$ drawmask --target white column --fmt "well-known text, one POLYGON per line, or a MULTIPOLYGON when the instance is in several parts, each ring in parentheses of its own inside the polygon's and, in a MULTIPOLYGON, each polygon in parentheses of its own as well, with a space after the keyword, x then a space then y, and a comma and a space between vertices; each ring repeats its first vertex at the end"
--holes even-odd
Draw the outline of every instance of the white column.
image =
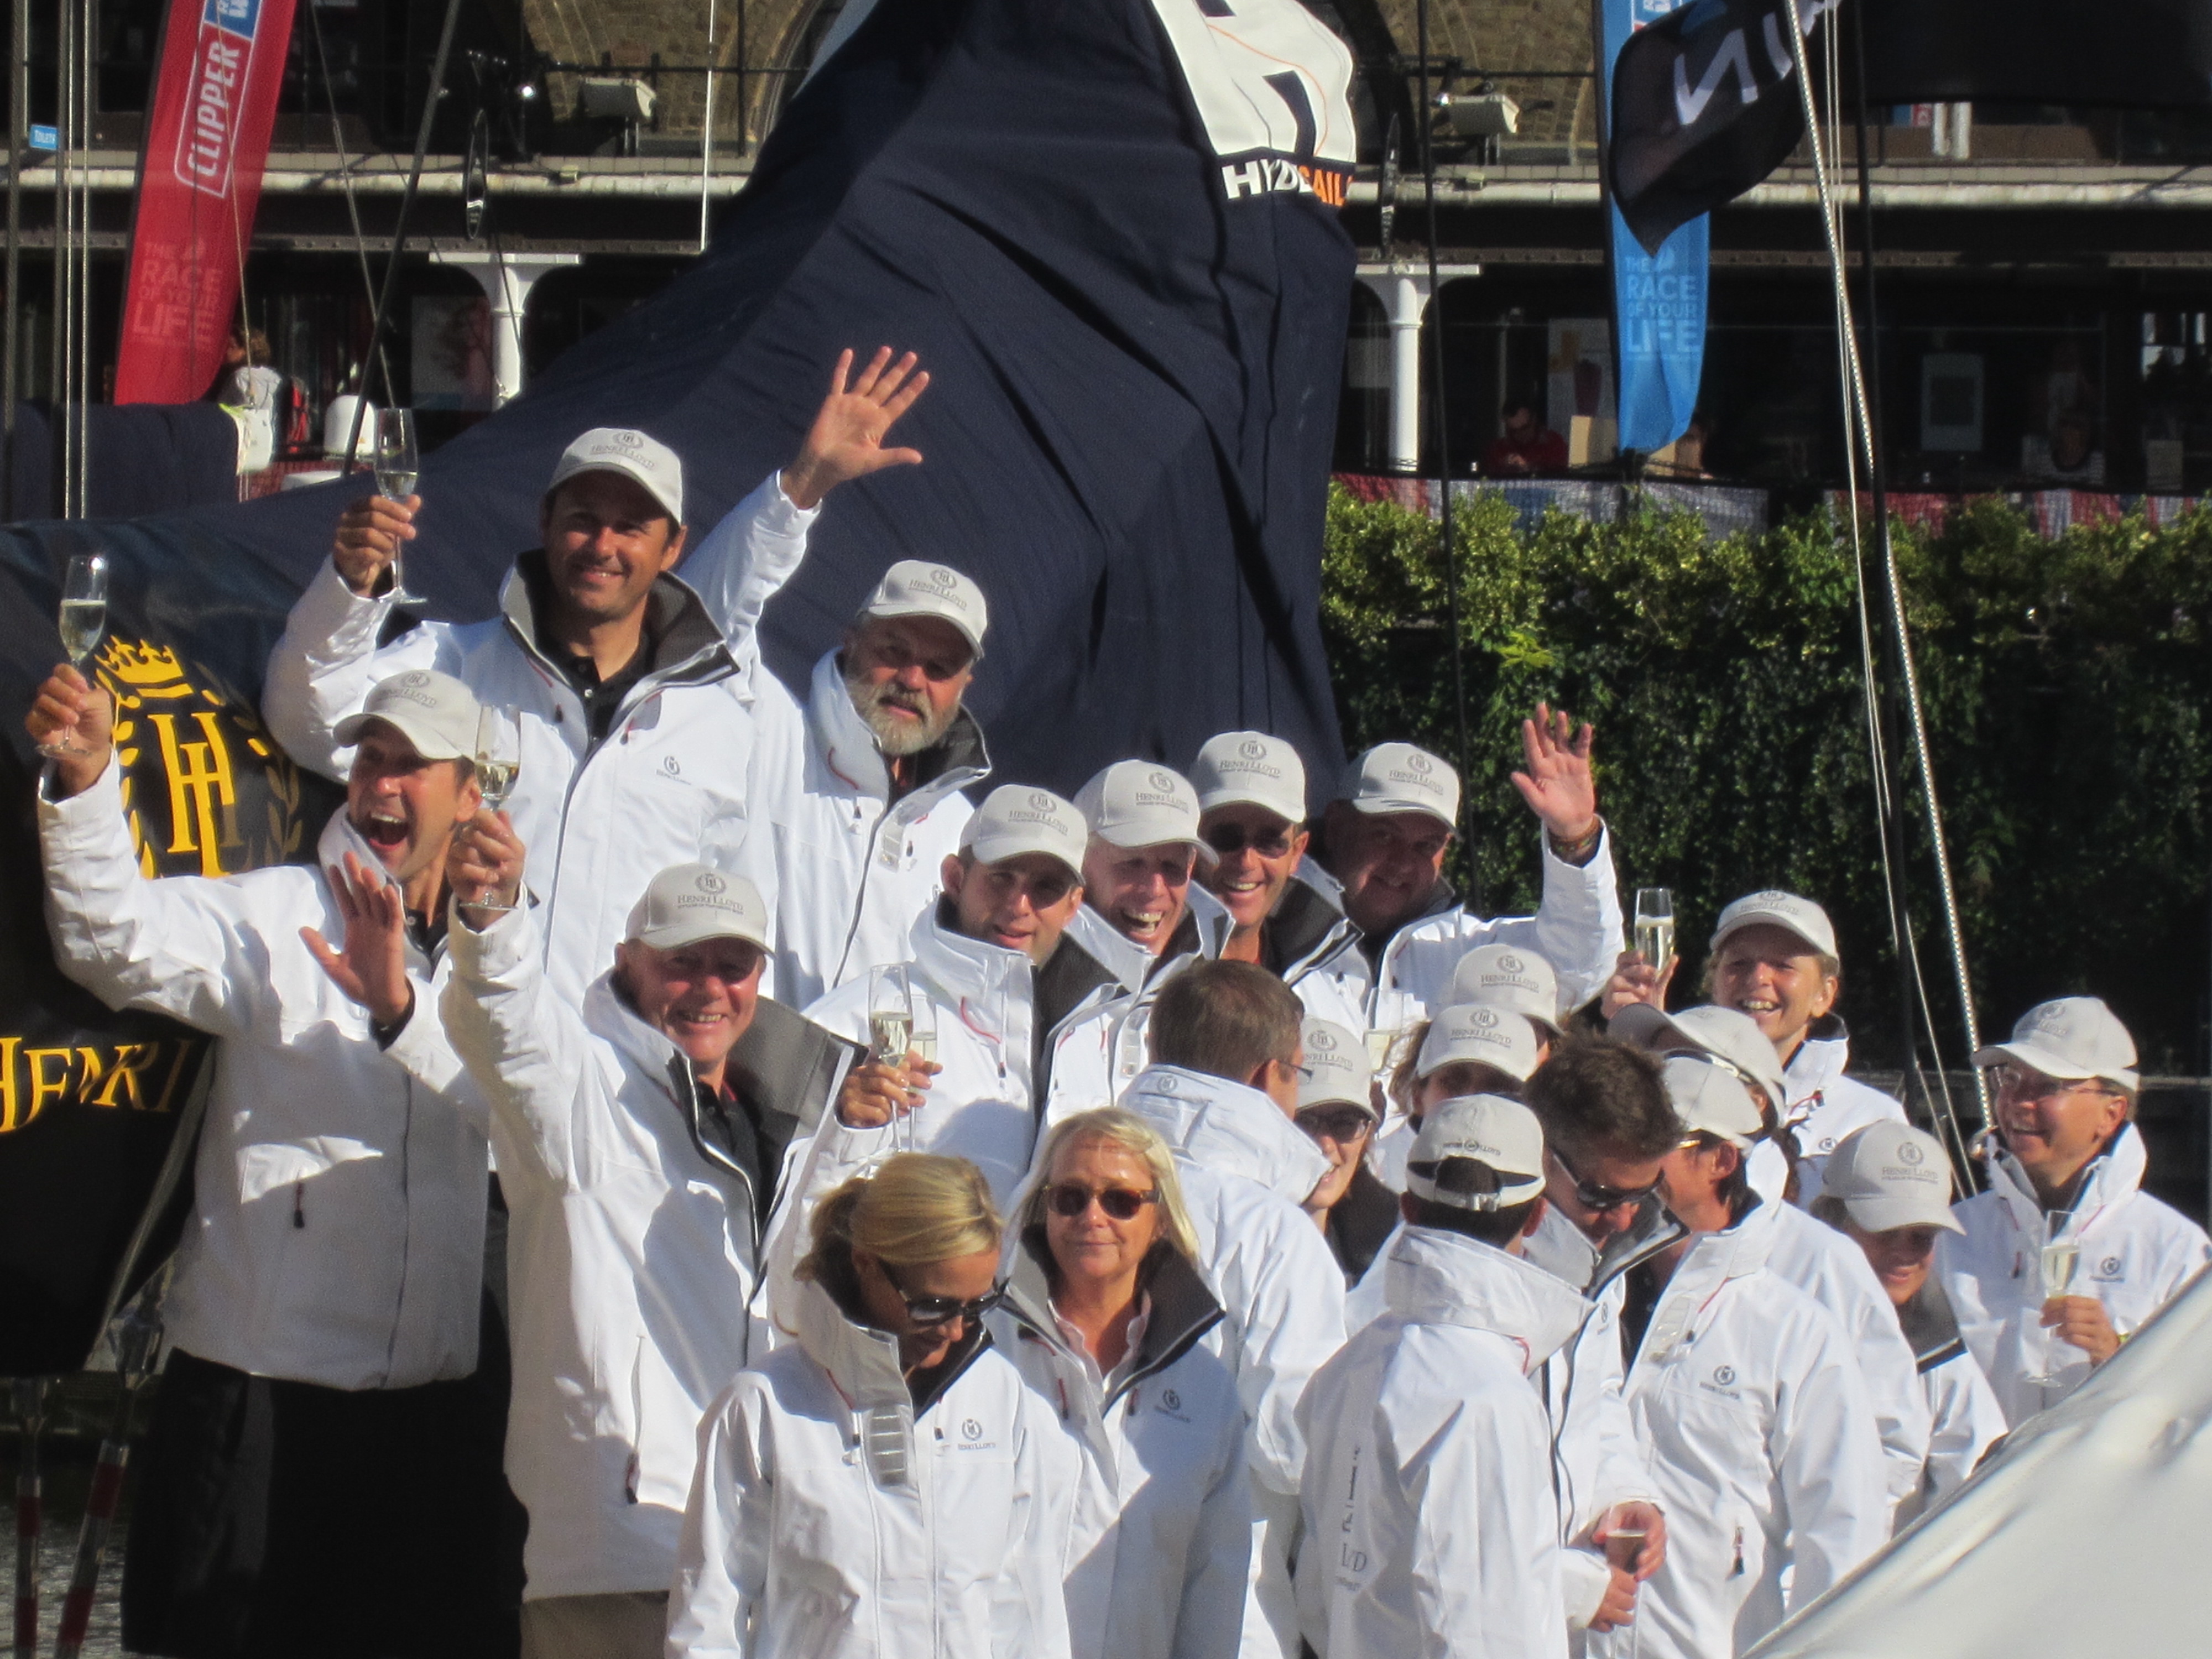
MULTIPOLYGON (((1396 264, 1359 267, 1356 276, 1382 301, 1391 333, 1389 445, 1393 471, 1408 475, 1419 470, 1421 327, 1431 295, 1426 268, 1396 264)), ((1480 275, 1480 265, 1452 264, 1438 268, 1439 282, 1480 275)))
POLYGON ((581 255, 550 253, 507 253, 496 258, 488 252, 433 252, 432 262, 466 270, 477 281, 489 300, 492 325, 491 337, 495 408, 511 400, 522 390, 523 361, 521 331, 530 291, 539 279, 552 270, 581 264, 581 255))

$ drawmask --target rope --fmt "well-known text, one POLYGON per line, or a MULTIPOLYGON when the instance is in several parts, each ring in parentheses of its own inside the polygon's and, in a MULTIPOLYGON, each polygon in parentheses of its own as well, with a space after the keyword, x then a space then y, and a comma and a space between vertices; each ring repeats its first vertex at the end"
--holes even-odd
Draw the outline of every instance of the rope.
MULTIPOLYGON (((376 304, 376 289, 357 204, 353 163, 343 140, 342 124, 319 18, 319 6, 309 0, 308 11, 318 66, 323 83, 331 125, 332 147, 339 162, 338 175, 345 201, 366 301, 374 313, 376 304)), ((381 342, 374 343, 380 369, 388 384, 388 363, 383 363, 381 342)))
POLYGON ((708 246, 709 222, 709 189, 714 128, 714 51, 717 18, 716 0, 708 0, 702 170, 701 174, 699 252, 703 254, 708 246))
MULTIPOLYGON (((1970 1054, 1979 1048, 1978 1031, 1917 678, 1907 625, 1900 580, 1886 526, 1880 526, 1884 575, 1937 867, 1940 895, 1964 1017, 1970 1054)), ((1840 216, 1830 184, 1802 25, 1784 27, 1790 36, 1813 161, 1838 319, 1838 352, 1846 382, 1848 422, 1847 445, 1857 447, 1870 473, 1874 466, 1873 434, 1856 329, 1850 313, 1841 246, 1840 216)), ((1923 981, 1920 1000, 1940 1082, 1942 1068, 1940 1048, 1923 981)), ((1943 1115, 1954 1140, 1964 1141, 1947 1082, 1942 1086, 1943 1115)), ((1855 538, 1857 508, 1855 489, 1850 501, 1855 538)))

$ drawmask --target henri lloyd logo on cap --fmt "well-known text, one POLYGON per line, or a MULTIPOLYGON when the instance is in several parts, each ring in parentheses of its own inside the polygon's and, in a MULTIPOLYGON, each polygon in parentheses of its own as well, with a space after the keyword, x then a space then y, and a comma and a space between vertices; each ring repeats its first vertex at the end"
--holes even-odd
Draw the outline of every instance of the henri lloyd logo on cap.
POLYGON ((1150 774, 1147 781, 1152 793, 1139 792, 1138 799, 1142 805, 1174 805, 1176 778, 1165 770, 1155 770, 1150 774))
POLYGON ((392 699, 405 701, 426 708, 436 708, 439 700, 431 688, 433 675, 428 671, 410 671, 398 677, 386 695, 392 699))
POLYGON ((1327 1055, 1333 1055, 1336 1047, 1335 1038, 1325 1030, 1313 1030, 1307 1035, 1304 1045, 1309 1051, 1327 1055))
POLYGON ((1218 769, 1224 775, 1240 774, 1279 780, 1284 776, 1282 768, 1268 760, 1269 745, 1260 738, 1246 738, 1238 745, 1234 757, 1224 757, 1218 763, 1218 769))
POLYGON ((696 884, 696 890, 706 895, 719 895, 726 891, 727 883, 720 876, 711 872, 701 873, 696 884))
POLYGON ((1422 794, 1441 795, 1442 792, 1434 775, 1436 763, 1426 756, 1417 751, 1407 756, 1401 765, 1389 769, 1385 775, 1388 782, 1402 785, 1422 794))
POLYGON ((1914 1142, 1906 1141, 1900 1144, 1896 1152, 1900 1164, 1909 1166, 1918 1166, 1923 1164, 1925 1154, 1920 1146, 1914 1142))

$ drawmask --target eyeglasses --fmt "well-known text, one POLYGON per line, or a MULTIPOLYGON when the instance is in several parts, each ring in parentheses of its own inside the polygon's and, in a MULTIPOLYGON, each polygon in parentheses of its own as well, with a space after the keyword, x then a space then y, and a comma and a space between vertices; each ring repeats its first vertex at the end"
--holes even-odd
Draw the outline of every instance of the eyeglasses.
POLYGON ((1322 1105, 1297 1114, 1297 1126, 1313 1139, 1328 1138, 1342 1144, 1359 1139, 1370 1131, 1375 1122, 1371 1115, 1358 1106, 1347 1105, 1322 1105))
POLYGON ((1047 1200, 1052 1213, 1068 1219, 1085 1216, 1094 1200, 1109 1219, 1124 1222, 1133 1220, 1145 1206, 1158 1201, 1158 1190, 1140 1193, 1128 1188, 1115 1188, 1092 1189, 1076 1182, 1057 1184, 1049 1189, 1047 1200))
POLYGON ((1002 1304, 1007 1294, 1007 1285, 999 1283, 983 1296, 967 1302, 948 1297, 917 1296, 906 1291, 885 1265, 883 1269, 886 1279, 902 1301, 910 1321, 919 1328, 934 1328, 958 1320, 972 1322, 1002 1304))
POLYGON ((1252 834, 1238 824, 1223 823, 1200 830, 1201 837, 1216 854, 1228 857, 1249 847, 1263 858, 1282 857, 1291 851, 1293 842, 1293 829, 1290 826, 1252 834))
POLYGON ((2034 1102, 2077 1092, 2085 1092, 2112 1097, 2125 1097, 2118 1091, 2097 1079, 2057 1079, 2021 1066, 2001 1064, 1990 1068, 1998 1092, 2024 1101, 2034 1102))
POLYGON ((1553 1149, 1548 1153, 1573 1184, 1577 1201, 1589 1211, 1603 1212, 1641 1203, 1656 1192, 1660 1183, 1657 1180, 1637 1188, 1621 1188, 1607 1186, 1582 1178, 1563 1156, 1553 1149))

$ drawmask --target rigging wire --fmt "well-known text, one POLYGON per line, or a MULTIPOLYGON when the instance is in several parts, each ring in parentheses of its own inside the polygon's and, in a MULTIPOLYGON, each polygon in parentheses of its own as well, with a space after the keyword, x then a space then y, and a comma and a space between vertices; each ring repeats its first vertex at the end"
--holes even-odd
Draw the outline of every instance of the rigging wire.
MULTIPOLYGON (((319 15, 320 6, 313 0, 307 7, 312 27, 312 35, 331 125, 332 147, 338 161, 338 176, 346 206, 365 299, 373 315, 376 304, 376 289, 356 198, 354 164, 344 141, 329 56, 319 15)), ((388 364, 384 362, 384 347, 380 340, 374 346, 380 368, 388 384, 388 364)), ((368 364, 362 365, 362 388, 366 388, 368 364)))
POLYGON ((705 253, 708 246, 709 224, 709 189, 713 152, 715 76, 715 53, 717 13, 716 0, 708 0, 707 42, 700 203, 699 252, 705 253))

